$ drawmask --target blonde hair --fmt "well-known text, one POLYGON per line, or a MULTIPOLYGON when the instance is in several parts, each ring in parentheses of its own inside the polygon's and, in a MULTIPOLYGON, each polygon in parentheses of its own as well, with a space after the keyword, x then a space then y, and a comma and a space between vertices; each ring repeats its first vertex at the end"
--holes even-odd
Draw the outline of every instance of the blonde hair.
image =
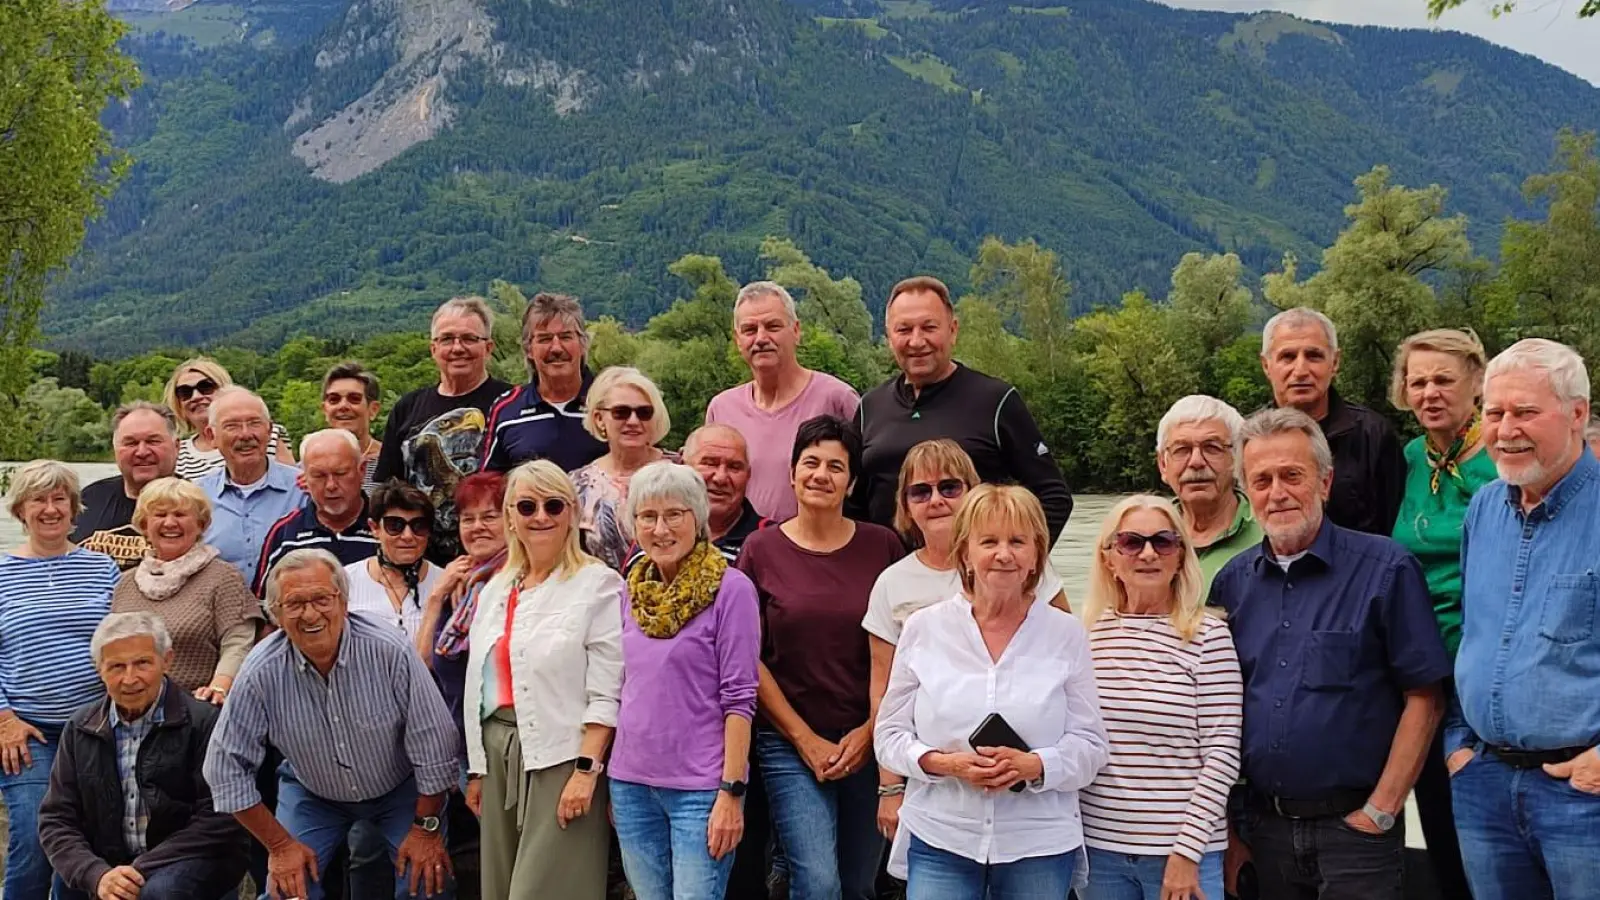
POLYGON ((896 509, 893 524, 896 531, 906 540, 919 547, 924 543, 924 536, 910 515, 906 492, 911 480, 919 470, 945 473, 964 482, 969 491, 981 481, 969 455, 952 439, 936 439, 921 442, 913 446, 907 453, 900 468, 897 489, 896 509))
MULTIPOLYGON (((527 489, 542 498, 558 498, 564 500, 572 514, 572 521, 554 575, 564 580, 586 566, 600 561, 583 550, 579 539, 578 516, 578 500, 575 487, 565 472, 549 460, 540 459, 522 463, 507 474, 502 511, 507 523, 517 521, 515 508, 518 488, 527 489)), ((531 560, 514 527, 507 525, 507 559, 503 570, 518 579, 527 574, 531 560)))
POLYGON ((183 362, 174 369, 165 386, 163 396, 165 405, 176 414, 178 433, 178 437, 189 437, 195 433, 176 397, 177 380, 186 372, 196 372, 215 382, 219 389, 230 386, 234 383, 228 371, 214 359, 203 356, 197 356, 183 362))
POLYGON ((60 489, 67 492, 72 519, 76 519, 83 511, 79 480, 69 467, 57 461, 44 459, 31 461, 12 471, 6 495, 7 508, 12 518, 17 521, 26 533, 27 527, 21 513, 26 502, 60 489))
POLYGON ((1185 643, 1194 639, 1208 611, 1204 604, 1205 582, 1189 532, 1176 507, 1165 498, 1151 494, 1139 494, 1125 498, 1113 507, 1103 520, 1095 547, 1086 601, 1081 611, 1082 620, 1086 628, 1091 628, 1107 613, 1120 615, 1127 599, 1125 587, 1112 571, 1107 556, 1126 516, 1135 510, 1148 509, 1158 511, 1168 518, 1172 530, 1180 536, 1182 558, 1172 586, 1173 601, 1170 621, 1185 643))
POLYGON ((1045 566, 1049 565, 1049 541, 1046 520, 1038 499, 1028 489, 1014 485, 981 484, 969 493, 956 515, 953 555, 963 588, 970 594, 974 587, 974 574, 970 566, 969 540, 978 529, 991 523, 1020 526, 1032 536, 1036 554, 1035 567, 1024 584, 1024 591, 1031 603, 1045 566))
POLYGON ((156 479, 145 485, 140 491, 130 522, 136 530, 143 534, 149 516, 155 513, 158 507, 188 506, 197 518, 202 533, 211 524, 213 511, 211 501, 204 491, 195 484, 187 480, 169 476, 156 479))
POLYGON ((671 429, 670 416, 659 388, 637 368, 626 366, 613 366, 605 369, 595 378, 585 400, 586 412, 583 424, 585 429, 598 440, 606 441, 606 432, 601 423, 601 418, 605 413, 603 406, 611 392, 620 387, 633 387, 644 394, 655 411, 650 422, 644 423, 648 428, 649 442, 653 445, 664 439, 671 429))
POLYGON ((1476 391, 1481 400, 1485 372, 1488 360, 1483 344, 1470 328, 1460 329, 1437 329, 1420 332, 1404 339, 1397 347, 1388 398, 1397 409, 1410 410, 1406 389, 1408 357, 1411 352, 1418 350, 1445 353, 1460 359, 1464 365, 1468 381, 1476 381, 1476 391))

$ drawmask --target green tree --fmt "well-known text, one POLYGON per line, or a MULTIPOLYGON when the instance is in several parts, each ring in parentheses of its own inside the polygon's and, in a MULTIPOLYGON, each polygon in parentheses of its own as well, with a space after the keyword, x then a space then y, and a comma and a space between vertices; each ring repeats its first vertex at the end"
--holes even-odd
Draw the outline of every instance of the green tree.
POLYGON ((496 279, 490 285, 488 300, 495 313, 494 326, 492 332, 495 348, 489 367, 491 375, 513 384, 523 383, 531 377, 531 365, 527 359, 521 336, 521 320, 529 302, 518 287, 504 280, 496 279))
POLYGON ((1206 255, 1191 252, 1182 258, 1173 273, 1168 301, 1176 335, 1183 339, 1192 365, 1199 371, 1202 391, 1220 396, 1225 381, 1216 368, 1220 353, 1242 335, 1252 316, 1253 308, 1251 292, 1241 284, 1243 264, 1235 254, 1206 255))
MULTIPOLYGON (((1437 19, 1447 11, 1464 5, 1467 0, 1427 0, 1430 18, 1437 19)), ((1491 14, 1497 17, 1514 11, 1517 7, 1515 0, 1491 0, 1489 7, 1491 14)), ((1589 18, 1600 14, 1600 0, 1583 0, 1577 11, 1578 18, 1589 18)))
POLYGON ((796 297, 797 312, 805 327, 818 333, 809 340, 808 353, 813 360, 802 364, 832 374, 861 389, 881 382, 888 367, 887 355, 872 339, 872 317, 864 302, 861 284, 853 277, 834 280, 827 271, 816 265, 789 239, 769 236, 762 241, 760 257, 769 263, 767 278, 789 289, 796 297), (820 353, 828 336, 833 338, 832 344, 839 352, 837 356, 820 353))
POLYGON ((716 393, 743 380, 746 370, 732 342, 732 308, 739 287, 727 274, 719 258, 691 253, 674 263, 669 270, 692 287, 693 296, 678 301, 650 321, 643 333, 636 365, 656 382, 670 411, 674 413, 673 426, 666 442, 669 446, 679 446, 686 435, 702 422, 705 408, 716 393))
POLYGON ((106 458, 110 439, 107 413, 80 388, 61 388, 55 378, 42 378, 29 385, 23 396, 21 407, 25 420, 37 424, 30 433, 31 445, 19 458, 48 458, 69 461, 86 461, 106 458))
POLYGON ((1029 382, 1051 381, 1061 376, 1069 362, 1066 346, 1072 327, 1068 302, 1072 288, 1057 255, 1031 239, 1012 245, 992 236, 982 242, 969 276, 975 296, 987 302, 1019 326, 1026 343, 1029 382))

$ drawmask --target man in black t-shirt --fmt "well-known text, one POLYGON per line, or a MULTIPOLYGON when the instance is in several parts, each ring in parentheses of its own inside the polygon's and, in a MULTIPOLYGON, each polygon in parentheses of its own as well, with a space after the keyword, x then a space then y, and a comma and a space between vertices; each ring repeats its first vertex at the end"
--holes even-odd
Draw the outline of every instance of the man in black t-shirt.
POLYGON ((513 386, 488 376, 487 363, 493 350, 492 331, 493 313, 481 297, 459 297, 440 305, 431 322, 431 353, 440 373, 439 384, 407 393, 396 402, 384 430, 384 438, 374 478, 378 484, 391 478, 403 479, 428 494, 435 506, 435 528, 429 543, 429 559, 445 565, 461 553, 453 496, 458 480, 479 470, 488 414, 495 400, 513 386))
POLYGON ((137 565, 147 548, 146 540, 130 525, 138 495, 145 485, 159 478, 173 475, 177 456, 176 419, 167 407, 145 401, 136 401, 120 406, 112 418, 114 454, 119 473, 86 486, 82 491, 83 511, 77 519, 70 540, 87 548, 110 555, 124 571, 137 565))

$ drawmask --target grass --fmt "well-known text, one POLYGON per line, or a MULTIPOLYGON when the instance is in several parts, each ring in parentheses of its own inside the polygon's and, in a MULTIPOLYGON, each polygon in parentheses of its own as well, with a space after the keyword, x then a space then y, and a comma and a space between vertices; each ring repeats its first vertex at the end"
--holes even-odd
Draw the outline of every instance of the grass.
POLYGON ((1009 11, 1015 14, 1027 14, 1068 18, 1072 13, 1071 9, 1065 6, 1043 7, 1032 7, 1012 5, 1008 7, 1009 11))
POLYGON ((942 12, 935 9, 929 0, 881 0, 880 4, 884 11, 884 17, 892 19, 929 19, 941 21, 948 21, 957 18, 958 13, 942 12))
POLYGON ((190 39, 200 46, 215 46, 238 41, 242 34, 242 24, 245 18, 245 10, 230 3, 198 3, 177 12, 137 13, 124 14, 122 18, 137 30, 149 33, 161 32, 190 39))
POLYGON ((1219 40, 1218 45, 1222 50, 1243 50, 1258 58, 1264 57, 1268 48, 1284 37, 1292 35, 1300 35, 1340 45, 1344 43, 1343 37, 1333 29, 1286 14, 1274 12, 1265 12, 1236 23, 1232 32, 1219 40))
POLYGON ((955 81, 956 70, 934 54, 919 53, 911 57, 888 56, 889 61, 899 69, 914 78, 924 81, 949 92, 966 92, 967 90, 955 81))
POLYGON ((1453 95, 1462 83, 1464 75, 1461 71, 1441 70, 1435 72, 1422 82, 1423 85, 1432 89, 1441 97, 1447 98, 1453 95))
POLYGON ((851 26, 860 28, 869 40, 879 40, 891 33, 875 20, 868 18, 841 18, 820 16, 815 19, 826 29, 843 26, 851 26))

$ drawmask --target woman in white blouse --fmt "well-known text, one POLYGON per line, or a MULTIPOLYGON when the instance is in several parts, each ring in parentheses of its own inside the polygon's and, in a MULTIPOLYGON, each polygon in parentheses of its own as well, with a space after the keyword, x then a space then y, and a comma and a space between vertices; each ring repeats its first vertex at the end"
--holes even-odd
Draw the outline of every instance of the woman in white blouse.
POLYGON ((349 582, 349 608, 392 623, 403 630, 412 644, 416 644, 427 601, 439 583, 443 570, 424 560, 434 520, 434 507, 427 495, 418 489, 397 479, 392 479, 372 489, 367 502, 370 526, 380 545, 374 557, 347 565, 345 569, 349 582))
POLYGON ((1240 766, 1242 684, 1238 659, 1228 626, 1203 606, 1205 581, 1181 515, 1169 501, 1150 494, 1124 499, 1104 518, 1082 619, 1088 628, 1101 708, 1113 746, 1110 761, 1082 795, 1084 827, 1090 862, 1088 885, 1079 892, 1082 900, 1185 900, 1223 897, 1223 852, 1227 846, 1226 804, 1240 766))
POLYGON ((602 763, 617 721, 621 679, 621 576, 581 550, 575 521, 577 497, 572 482, 554 463, 538 459, 515 468, 508 476, 504 500, 508 561, 483 590, 469 636, 469 658, 465 685, 464 720, 469 772, 467 804, 481 819, 482 896, 601 900, 605 894, 610 834, 602 763))
POLYGON ((955 518, 955 561, 964 593, 913 614, 905 624, 876 726, 875 743, 880 763, 909 779, 896 844, 907 851, 891 855, 890 873, 907 878, 907 900, 953 900, 1064 897, 1081 867, 1083 840, 1076 793, 1092 781, 1108 758, 1108 743, 1098 707, 1087 637, 1076 619, 1052 606, 1035 602, 1034 592, 1047 559, 1048 539, 1043 511, 1033 495, 1021 487, 982 485, 971 492, 955 518), (1029 749, 973 745, 968 741, 991 715, 999 715, 1029 749))

